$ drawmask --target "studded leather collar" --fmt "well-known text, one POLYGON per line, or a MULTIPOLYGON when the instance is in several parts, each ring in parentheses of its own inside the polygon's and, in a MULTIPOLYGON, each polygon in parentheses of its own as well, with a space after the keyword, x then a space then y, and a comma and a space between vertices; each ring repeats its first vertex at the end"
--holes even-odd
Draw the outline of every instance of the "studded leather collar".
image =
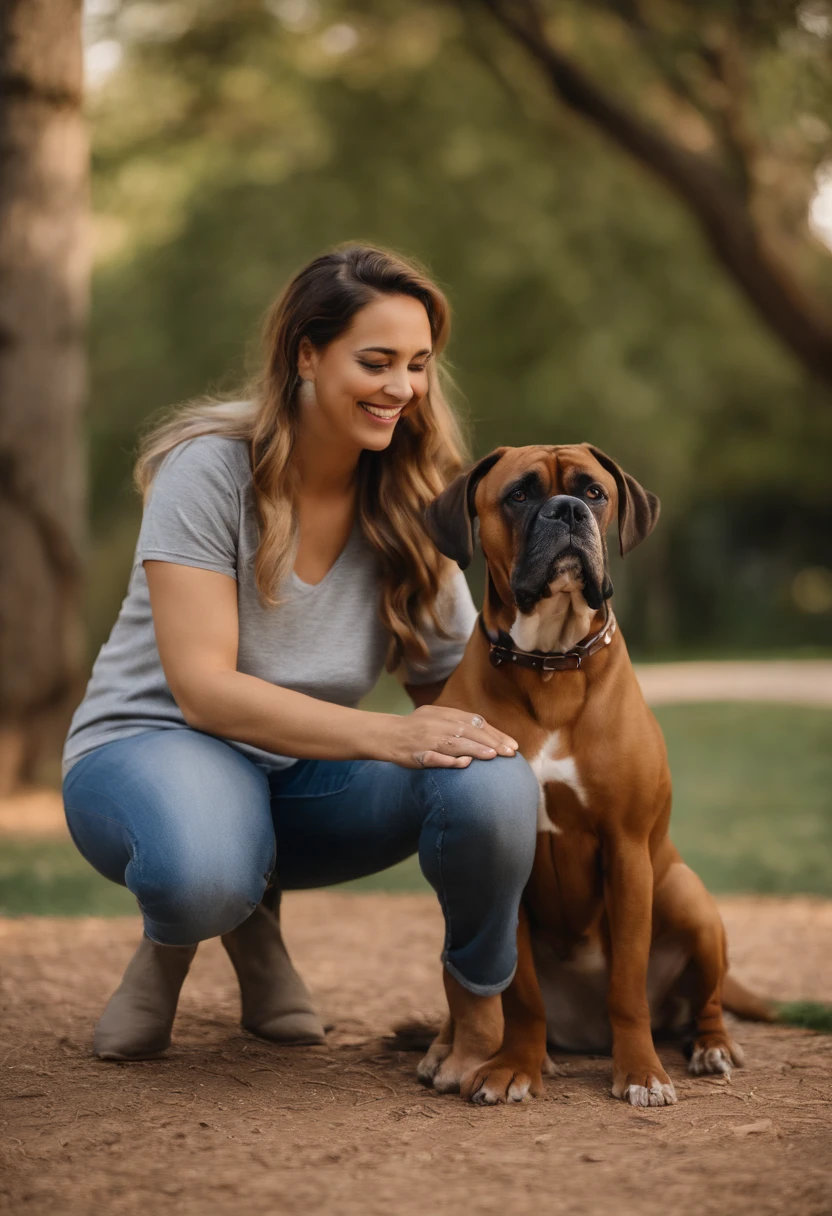
POLYGON ((585 641, 577 644, 568 651, 558 652, 524 651, 515 647, 509 635, 501 629, 496 637, 491 634, 483 619, 482 612, 478 613, 478 622, 490 646, 489 659, 494 668, 506 663, 543 672, 550 672, 581 669, 582 662, 611 643, 618 624, 606 601, 604 605, 605 615, 604 623, 598 631, 585 641))

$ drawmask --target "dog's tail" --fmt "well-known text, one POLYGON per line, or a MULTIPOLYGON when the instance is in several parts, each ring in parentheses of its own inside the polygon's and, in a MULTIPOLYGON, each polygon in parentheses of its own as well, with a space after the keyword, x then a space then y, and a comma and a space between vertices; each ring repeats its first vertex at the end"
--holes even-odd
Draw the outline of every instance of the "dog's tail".
POLYGON ((760 996, 745 988, 730 972, 723 978, 722 995, 722 1005, 725 1010, 744 1020, 760 1022, 775 1022, 779 1020, 777 1004, 760 996))
POLYGON ((723 1008, 743 1020, 761 1022, 775 1023, 814 1030, 823 1033, 832 1033, 832 1005, 811 1001, 784 1002, 768 1000, 759 996, 743 986, 738 980, 728 973, 723 981, 722 998, 723 1008))
POLYGON ((411 1017, 394 1025, 392 1029, 392 1038, 389 1045, 395 1050, 406 1051, 427 1051, 440 1031, 441 1024, 438 1019, 411 1017))

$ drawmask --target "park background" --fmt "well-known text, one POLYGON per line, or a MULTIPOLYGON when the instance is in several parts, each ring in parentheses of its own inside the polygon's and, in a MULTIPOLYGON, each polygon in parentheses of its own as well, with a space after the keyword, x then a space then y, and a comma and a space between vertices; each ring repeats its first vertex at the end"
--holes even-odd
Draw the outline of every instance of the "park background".
MULTIPOLYGON (((735 974, 765 997, 832 1002, 832 478, 832 6, 820 0, 88 0, 6 0, 0 7, 0 1202, 10 1212, 218 1215, 260 1211, 347 1216, 419 1216, 426 1211, 586 1216, 624 1206, 652 1216, 827 1216, 830 1210, 832 1038, 805 1028, 731 1022, 747 1063, 730 1078, 690 1078, 678 1044, 658 1048, 681 1100, 662 1111, 638 1110, 609 1098, 609 1058, 557 1054, 557 1074, 530 1105, 483 1110, 416 1084, 414 1056, 388 1035, 402 1014, 441 1015, 441 914, 412 862, 348 889, 287 894, 281 914, 289 948, 330 1030, 325 1046, 281 1048, 243 1033, 234 974, 218 940, 202 943, 180 998, 172 1049, 162 1060, 108 1065, 91 1056, 92 1027, 134 951, 142 928, 130 893, 96 875, 68 841, 60 793, 60 754, 69 721, 126 592, 142 508, 130 481, 139 434, 171 406, 209 390, 233 392, 257 356, 262 311, 298 267, 330 245, 352 239, 381 242, 423 260, 449 293, 455 316, 449 359, 476 457, 501 443, 593 441, 663 499, 661 523, 646 543, 613 568, 616 613, 668 742, 674 785, 673 839, 719 897, 735 974)), ((367 707, 409 710, 398 684, 385 677, 367 707)), ((815 1030, 829 1029, 829 1006, 810 1006, 815 1030)), ((484 572, 475 562, 470 583, 478 601, 484 572)))
MULTIPOLYGON (((45 734, 5 821, 14 826, 0 858, 0 910, 8 913, 130 913, 132 896, 95 875, 70 846, 60 820, 60 746, 69 718, 126 592, 142 507, 130 479, 139 433, 171 405, 207 391, 232 391, 259 357, 259 322, 269 301, 305 260, 348 238, 380 242, 422 259, 447 291, 455 314, 448 360, 476 456, 499 444, 592 441, 662 498, 661 526, 614 574, 616 611, 636 661, 795 660, 784 702, 753 702, 733 668, 717 668, 694 702, 658 706, 676 780, 673 837, 715 891, 832 893, 832 720, 819 681, 832 650, 832 73, 832 17, 821 3, 770 7, 602 4, 559 6, 548 35, 567 66, 587 73, 563 103, 541 61, 485 5, 311 0, 89 0, 84 13, 86 120, 91 140, 91 305, 88 340, 88 387, 75 428, 86 494, 80 540, 83 639, 73 692, 45 734), (593 88, 625 117, 594 119, 593 88), (626 122, 658 132, 659 150, 638 142, 626 122), (695 174, 705 172, 710 195, 703 203, 695 174)), ((367 704, 406 711, 409 703, 393 680, 385 678, 367 704)), ((415 862, 368 885, 419 887, 415 862)), ((470 581, 478 603, 483 569, 475 564, 470 581)))

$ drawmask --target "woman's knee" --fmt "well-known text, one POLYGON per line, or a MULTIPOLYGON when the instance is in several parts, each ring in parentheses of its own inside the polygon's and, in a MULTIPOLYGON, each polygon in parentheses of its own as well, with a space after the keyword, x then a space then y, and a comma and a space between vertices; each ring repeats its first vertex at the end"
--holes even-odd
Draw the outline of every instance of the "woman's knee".
POLYGON ((270 846, 246 850, 221 848, 194 855, 170 857, 149 867, 147 858, 134 858, 126 874, 127 884, 136 896, 145 919, 145 928, 150 937, 163 944, 184 945, 221 935, 232 930, 249 916, 264 894, 273 866, 274 841, 270 846))
POLYGON ((498 858, 504 866, 514 858, 522 865, 531 865, 536 841, 538 808, 540 789, 536 776, 525 759, 518 754, 511 758, 499 757, 486 761, 473 760, 466 769, 434 770, 446 831, 457 829, 470 841, 477 841, 481 850, 498 858))
POLYGON ((128 886, 135 896, 144 915, 147 935, 166 946, 186 946, 228 933, 247 918, 262 899, 268 880, 265 872, 234 873, 221 868, 217 871, 181 872, 173 866, 164 875, 151 879, 135 878, 128 872, 128 886))
POLYGON ((262 895, 273 867, 275 846, 268 782, 264 774, 245 756, 219 739, 189 729, 149 731, 107 744, 78 763, 84 767, 77 781, 66 780, 73 816, 86 825, 79 811, 91 820, 86 839, 77 838, 84 854, 106 874, 124 882, 138 898, 150 937, 167 944, 187 944, 229 931, 247 917, 262 895))

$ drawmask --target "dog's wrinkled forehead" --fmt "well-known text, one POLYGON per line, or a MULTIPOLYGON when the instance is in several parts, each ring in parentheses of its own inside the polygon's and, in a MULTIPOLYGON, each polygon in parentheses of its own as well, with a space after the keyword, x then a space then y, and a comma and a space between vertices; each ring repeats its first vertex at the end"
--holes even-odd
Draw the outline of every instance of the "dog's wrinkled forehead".
POLYGON ((604 487, 611 506, 616 502, 617 490, 615 478, 600 463, 586 446, 572 445, 534 445, 508 449, 482 479, 476 490, 475 501, 478 512, 488 505, 497 505, 515 489, 532 491, 544 499, 561 494, 580 494, 590 482, 596 482, 604 487))

